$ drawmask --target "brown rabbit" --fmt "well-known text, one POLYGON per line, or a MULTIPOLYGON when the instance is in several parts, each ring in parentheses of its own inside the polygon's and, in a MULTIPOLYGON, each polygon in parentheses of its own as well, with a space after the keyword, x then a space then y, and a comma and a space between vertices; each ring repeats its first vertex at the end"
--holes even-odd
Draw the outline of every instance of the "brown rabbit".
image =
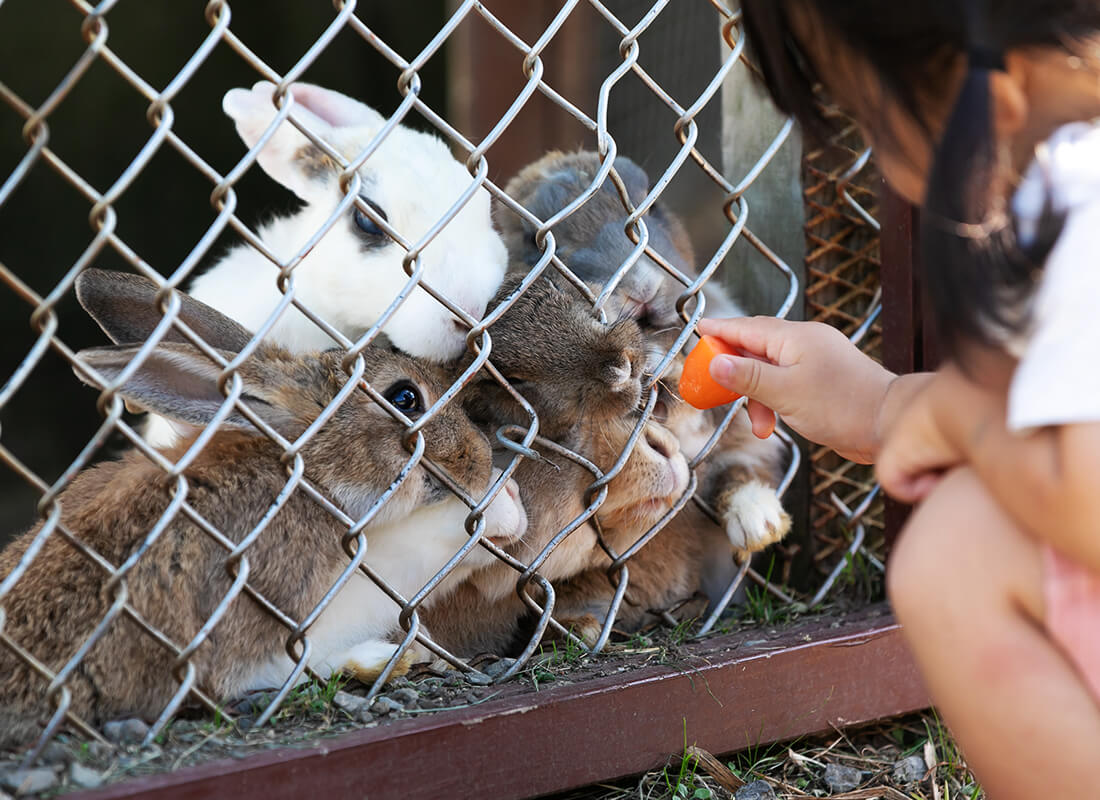
MULTIPOLYGON (((60 520, 56 530, 40 524, 0 552, 0 581, 23 570, 0 600, 3 638, 30 653, 49 670, 61 671, 102 621, 114 617, 65 679, 74 712, 94 724, 121 715, 156 716, 170 703, 182 684, 176 674, 176 650, 202 638, 189 660, 196 687, 219 701, 285 682, 295 665, 284 650, 292 631, 260 606, 268 602, 297 625, 311 614, 351 561, 340 544, 350 529, 299 488, 285 496, 289 475, 281 447, 263 436, 234 405, 204 448, 174 478, 137 451, 83 471, 59 497, 60 520), (201 630, 232 590, 235 573, 247 578, 247 588, 230 602, 211 631, 201 630), (135 619, 145 620, 173 643, 171 648, 144 634, 135 619), (230 566, 229 551, 251 537, 237 568, 230 566), (166 515, 176 493, 185 492, 186 510, 166 515), (111 585, 109 570, 128 565, 123 580, 111 585), (126 601, 117 616, 111 604, 126 601)), ((406 596, 419 589, 469 538, 461 524, 465 507, 418 464, 395 486, 410 457, 402 442, 406 428, 362 391, 352 390, 299 450, 305 479, 354 520, 367 520, 365 563, 406 596), (372 518, 375 503, 389 491, 389 497, 372 518)), ((342 350, 295 357, 278 346, 262 344, 237 368, 243 404, 284 438, 294 443, 335 399, 347 383, 342 350)), ((367 680, 377 675, 398 649, 389 640, 397 628, 397 606, 363 573, 356 572, 307 630, 308 663, 321 676, 343 668, 367 680)), ((224 404, 218 382, 222 369, 172 328, 118 391, 129 402, 199 428, 209 424, 224 404)), ((160 321, 155 284, 134 276, 90 270, 78 279, 78 296, 114 338, 145 336, 160 321)), ((424 426, 425 454, 476 497, 486 494, 492 471, 488 441, 453 404, 424 426)), ((449 385, 448 373, 406 356, 367 347, 364 378, 402 414, 415 421, 449 385)), ((27 740, 51 710, 45 698, 48 679, 28 667, 0 642, 0 746, 27 740)), ((229 361, 250 342, 251 334, 213 309, 183 296, 179 318, 229 361)), ((513 486, 501 491, 489 507, 485 534, 503 545, 522 533, 525 520, 513 486)), ((104 380, 114 382, 131 366, 139 344, 87 349, 78 358, 104 380)), ((465 572, 494 559, 477 546, 459 566, 465 572)), ((186 458, 187 441, 166 454, 171 461, 186 458)))
MULTIPOLYGON (((506 375, 519 381, 517 388, 539 414, 540 432, 593 462, 602 471, 609 469, 620 456, 639 417, 636 407, 640 391, 641 334, 635 322, 624 319, 607 326, 595 321, 591 308, 578 291, 545 278, 537 280, 489 330, 493 338, 492 362, 506 375)), ((605 536, 612 542, 636 539, 673 506, 687 485, 687 465, 674 437, 660 426, 652 423, 641 434, 622 472, 608 485, 608 494, 598 513, 605 536)), ((424 617, 436 640, 460 654, 509 651, 527 609, 516 593, 517 571, 500 562, 471 575, 443 604, 433 604, 424 617)), ((521 562, 528 563, 585 511, 584 493, 596 476, 581 464, 548 448, 538 448, 543 459, 524 458, 515 472, 530 523, 523 539, 505 549, 521 562)), ((560 541, 536 572, 548 580, 561 580, 587 570, 594 562, 598 547, 595 527, 588 520, 560 541)), ((474 385, 467 406, 488 428, 530 422, 521 406, 489 378, 474 385)), ((519 275, 508 278, 497 300, 508 297, 519 283, 519 275)), ((535 584, 531 584, 532 597, 540 597, 535 584)))
MULTIPOLYGON (((778 437, 762 442, 751 435, 746 412, 738 414, 699 471, 699 496, 712 505, 725 521, 731 545, 738 551, 755 552, 787 535, 791 522, 775 492, 788 450, 778 437)), ((574 213, 553 227, 558 254, 583 279, 599 287, 605 284, 628 258, 634 246, 622 231, 627 216, 616 189, 609 179, 574 213)), ((526 167, 507 184, 506 191, 540 219, 548 219, 582 194, 600 169, 599 154, 586 151, 565 154, 554 150, 526 167)), ((638 320, 653 354, 663 358, 681 327, 673 305, 684 287, 650 258, 643 256, 628 271, 616 289, 621 309, 638 320)), ((673 387, 678 384, 681 362, 675 361, 660 383, 660 399, 655 416, 675 433, 686 456, 694 457, 722 420, 727 408, 702 413, 684 404, 673 387)), ((657 202, 645 216, 652 249, 689 276, 695 275, 693 249, 681 223, 657 202)), ((542 255, 534 241, 535 226, 499 205, 494 214, 512 258, 532 264, 542 255)), ((649 178, 632 160, 619 156, 614 163, 636 207, 649 192, 649 178)), ((737 316, 742 313, 713 281, 705 286, 707 316, 737 316)))

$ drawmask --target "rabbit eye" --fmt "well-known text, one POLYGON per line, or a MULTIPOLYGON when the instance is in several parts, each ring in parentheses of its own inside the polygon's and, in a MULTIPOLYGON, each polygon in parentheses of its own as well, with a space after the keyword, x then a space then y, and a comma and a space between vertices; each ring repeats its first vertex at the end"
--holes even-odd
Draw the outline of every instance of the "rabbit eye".
MULTIPOLYGON (((376 237, 384 237, 385 233, 377 223, 357 207, 355 207, 353 212, 354 220, 361 231, 369 236, 376 237)), ((366 198, 362 198, 364 202, 374 210, 381 219, 388 222, 388 217, 384 211, 374 202, 366 198)))
POLYGON ((403 381, 389 388, 383 395, 386 400, 399 410, 408 415, 424 411, 423 400, 419 391, 414 385, 407 381, 403 381))

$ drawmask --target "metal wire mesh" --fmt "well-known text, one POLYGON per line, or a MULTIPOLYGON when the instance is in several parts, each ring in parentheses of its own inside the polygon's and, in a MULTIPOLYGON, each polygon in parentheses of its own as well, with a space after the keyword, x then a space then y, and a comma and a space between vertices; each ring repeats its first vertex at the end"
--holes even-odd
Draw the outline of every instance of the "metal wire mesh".
MULTIPOLYGON (((372 31, 370 7, 336 0, 331 22, 292 66, 278 70, 233 31, 234 3, 211 0, 202 11, 210 32, 168 80, 154 84, 112 47, 111 22, 126 12, 124 4, 70 2, 78 14, 56 21, 59 29, 82 36, 84 51, 45 97, 25 97, 0 82, 0 104, 21 117, 25 154, 0 184, 0 211, 31 175, 47 171, 84 197, 91 240, 58 283, 38 292, 26 263, 0 264, 0 281, 24 303, 36 339, 0 390, 1 411, 48 356, 63 358, 102 388, 96 403, 103 422, 56 480, 44 478, 0 438, 0 461, 36 492, 39 523, 0 579, 0 651, 32 681, 43 726, 28 763, 65 724, 98 739, 98 722, 74 693, 90 657, 122 626, 144 647, 160 651, 167 693, 158 701, 146 741, 151 742, 186 702, 216 708, 224 699, 204 672, 207 654, 225 645, 218 632, 245 606, 280 627, 277 645, 288 657, 275 698, 256 722, 264 725, 302 676, 319 673, 311 652, 324 614, 354 580, 367 580, 389 599, 394 645, 375 674, 368 701, 411 655, 442 658, 480 681, 489 678, 434 640, 420 619, 426 602, 480 554, 506 563, 533 623, 515 661, 496 681, 519 672, 547 630, 595 653, 608 643, 630 586, 630 569, 688 504, 725 527, 722 511, 694 497, 700 476, 743 403, 713 421, 696 453, 691 454, 688 486, 654 523, 617 550, 601 535, 600 508, 659 412, 659 390, 706 309, 701 294, 734 246, 755 248, 789 284, 786 300, 773 313, 786 317, 801 290, 793 271, 752 230, 746 192, 789 139, 789 121, 746 174, 728 177, 696 148, 698 115, 715 97, 731 70, 747 69, 737 12, 712 0, 714 22, 728 44, 721 66, 700 93, 682 105, 651 77, 642 60, 646 32, 660 15, 677 13, 671 0, 660 0, 628 22, 597 0, 566 0, 536 41, 522 39, 479 2, 460 2, 424 48, 407 60, 372 31), (539 434, 550 425, 493 364, 492 329, 543 274, 560 276, 587 297, 594 315, 615 318, 614 292, 642 257, 651 259, 677 288, 677 324, 650 368, 638 412, 617 456, 598 466, 588 455, 539 434), (481 319, 425 276, 424 255, 483 191, 536 229, 537 263, 516 290, 481 319), (548 219, 535 216, 491 179, 488 152, 537 93, 586 130, 600 161, 585 190, 548 219), (72 297, 78 276, 108 253, 155 283, 163 319, 134 354, 135 366, 114 377, 91 374, 59 329, 58 306, 72 297), (341 199, 298 239, 290 256, 277 255, 241 212, 237 185, 255 165, 267 140, 288 119, 335 168, 341 199), (401 248, 406 285, 364 330, 341 330, 299 286, 301 261, 353 213, 365 216, 401 248), (397 69, 400 104, 373 136, 349 154, 317 133, 296 109, 295 86, 337 37, 350 37, 397 69), (422 98, 421 73, 461 24, 488 25, 521 55, 524 86, 488 135, 474 142, 422 98), (366 202, 360 168, 414 115, 426 120, 458 155, 470 178, 446 212, 415 237, 366 202), (467 327, 468 358, 423 412, 411 418, 369 378, 378 335, 416 290, 425 290, 467 327), (239 162, 224 170, 211 165, 179 132, 175 108, 180 95, 214 52, 227 49, 274 87, 275 118, 239 162), (185 450, 168 455, 149 446, 130 422, 120 389, 162 341, 189 342, 217 366, 219 396, 214 419, 185 450), (325 398, 306 429, 288 435, 255 410, 246 382, 248 360, 264 356, 258 340, 294 313, 305 316, 339 347, 340 390, 325 398), (92 185, 53 145, 52 117, 92 68, 111 70, 144 105, 149 138, 110 185, 92 185), (62 510, 80 502, 63 494, 77 476, 101 457, 108 442, 118 435, 158 477, 163 503, 133 548, 114 560, 90 547, 62 510), (254 328, 255 338, 237 354, 218 351, 193 329, 179 291, 217 256, 217 238, 228 232, 258 252, 282 298, 254 328), (281 459, 279 485, 265 515, 231 535, 195 504, 202 490, 188 480, 188 471, 205 448, 218 447, 217 425, 241 414, 275 444, 281 459), (464 503, 462 526, 470 538, 424 583, 402 588, 372 567, 371 537, 406 485, 422 480, 444 487, 464 503), (122 233, 116 206, 164 151, 183 159, 208 185, 213 222, 177 264, 134 249, 122 233), (36 654, 39 642, 11 635, 21 587, 37 560, 56 552, 60 542, 73 551, 84 570, 101 576, 102 611, 79 641, 66 642, 66 657, 49 661, 36 654), (404 427, 401 460, 369 503, 352 508, 311 473, 310 451, 331 421, 356 401, 375 404, 404 427), (591 473, 580 501, 583 511, 537 552, 522 559, 490 539, 484 513, 527 459, 591 473), (162 538, 183 524, 218 553, 220 576, 200 624, 183 639, 169 635, 138 609, 142 566, 162 555, 162 538), (338 576, 298 614, 258 587, 265 530, 295 503, 341 533, 332 544, 344 557, 338 576), (434 454, 435 441, 461 405, 461 393, 487 375, 524 408, 530 421, 495 433, 502 469, 482 496, 473 496, 434 454), (677 172, 697 170, 722 191, 727 225, 718 248, 683 271, 653 244, 648 216, 677 172), (627 76, 640 80, 669 111, 679 152, 659 170, 650 167, 650 188, 635 202, 615 162, 619 147, 608 122, 611 92, 627 76), (592 115, 559 94, 540 57, 580 6, 593 10, 619 39, 619 65, 602 79, 592 115), (554 230, 609 187, 623 200, 623 233, 634 246, 602 286, 588 286, 559 253, 554 230), (614 590, 607 607, 595 614, 592 636, 581 637, 554 618, 555 586, 542 573, 563 542, 593 529, 598 563, 614 590)), ((806 160, 810 242, 808 301, 815 317, 839 325, 873 352, 878 343, 873 174, 860 147, 847 138, 806 160)), ((844 566, 837 549, 862 547, 865 526, 882 527, 867 474, 819 452, 814 454, 814 529, 826 538, 822 564, 844 566), (838 517, 856 532, 850 541, 835 532, 838 517)), ((695 630, 701 636, 714 628, 746 580, 756 583, 785 603, 797 600, 743 562, 695 630)), ((779 432, 789 454, 786 472, 773 488, 781 497, 800 464, 790 438, 779 432)), ((837 577, 834 569, 802 603, 820 603, 837 577)), ((304 556, 287 549, 288 564, 304 556)))
MULTIPOLYGON (((837 109, 825 106, 826 115, 841 121, 838 132, 830 141, 805 154, 803 182, 807 208, 807 318, 833 325, 859 343, 862 350, 877 360, 882 361, 881 300, 877 188, 880 178, 855 126, 837 109)), ((844 460, 828 448, 814 447, 810 457, 812 507, 810 525, 818 544, 814 556, 818 563, 830 565, 836 553, 846 550, 851 544, 843 526, 836 523, 846 517, 848 506, 860 507, 875 491, 873 468, 844 460)), ((880 498, 869 505, 860 518, 879 546, 884 523, 882 502, 880 498)))

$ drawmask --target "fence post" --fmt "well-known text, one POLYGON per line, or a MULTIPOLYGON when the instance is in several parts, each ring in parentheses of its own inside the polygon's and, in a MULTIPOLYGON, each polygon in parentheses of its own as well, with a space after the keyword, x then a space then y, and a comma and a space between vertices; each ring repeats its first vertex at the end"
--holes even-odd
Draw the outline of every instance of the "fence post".
MULTIPOLYGON (((917 210, 895 194, 883 182, 881 193, 882 224, 880 245, 882 269, 881 280, 883 295, 882 329, 883 333, 883 360, 886 367, 896 373, 910 373, 925 368, 925 337, 927 333, 923 318, 918 269, 918 243, 919 220, 917 210)), ((887 542, 891 547, 912 508, 886 497, 884 508, 884 525, 887 542)))

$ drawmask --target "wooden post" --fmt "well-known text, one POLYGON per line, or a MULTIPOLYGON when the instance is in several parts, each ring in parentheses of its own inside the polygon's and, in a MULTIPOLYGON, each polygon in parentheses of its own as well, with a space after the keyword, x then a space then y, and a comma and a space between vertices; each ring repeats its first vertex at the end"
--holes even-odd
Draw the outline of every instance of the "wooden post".
MULTIPOLYGON (((901 374, 914 372, 925 368, 925 330, 921 301, 917 246, 919 221, 916 209, 890 191, 883 182, 881 193, 882 224, 880 246, 881 250, 883 302, 882 320, 884 365, 892 371, 901 374)), ((886 497, 884 509, 885 536, 891 547, 912 508, 886 497)))
MULTIPOLYGON (((804 204, 801 179, 802 139, 796 129, 744 195, 749 208, 747 227, 782 259, 796 275, 802 288, 805 284, 804 204)), ((724 174, 734 186, 741 182, 771 145, 787 119, 773 105, 760 81, 743 65, 736 65, 727 79, 722 92, 723 114, 722 142, 724 174)), ((748 313, 774 314, 788 293, 788 279, 743 238, 735 245, 726 261, 724 282, 748 313)), ((805 312, 801 290, 788 318, 801 320, 805 312)), ((723 41, 723 57, 729 54, 723 41)))

